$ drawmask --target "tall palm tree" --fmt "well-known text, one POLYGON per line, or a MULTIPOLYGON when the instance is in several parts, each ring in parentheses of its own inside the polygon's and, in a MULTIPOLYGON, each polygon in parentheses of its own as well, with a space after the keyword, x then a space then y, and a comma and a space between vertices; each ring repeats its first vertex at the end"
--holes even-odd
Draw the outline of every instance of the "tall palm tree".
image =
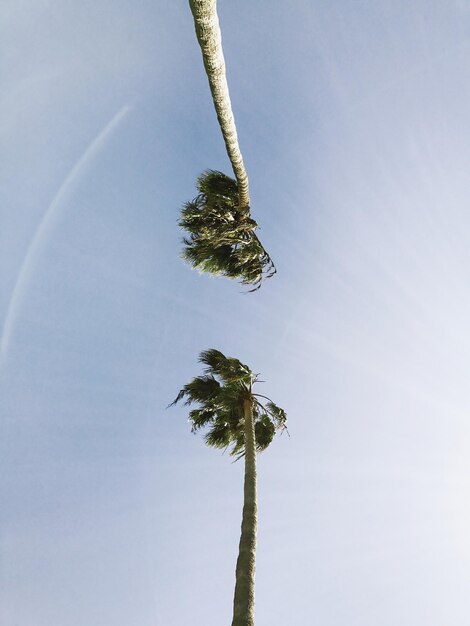
POLYGON ((225 63, 222 46, 221 35, 216 7, 216 0, 189 0, 190 7, 193 15, 197 39, 199 43, 217 117, 223 136, 227 151, 238 186, 239 196, 239 210, 248 210, 250 204, 248 178, 244 165, 242 155, 239 147, 236 128, 230 98, 226 75, 225 63))
POLYGON ((189 418, 193 432, 206 427, 205 440, 208 445, 218 448, 231 448, 230 454, 245 459, 244 496, 240 542, 237 563, 232 626, 254 626, 254 584, 257 518, 256 475, 256 453, 267 448, 273 439, 275 432, 286 428, 286 412, 264 396, 254 393, 253 388, 259 377, 237 359, 224 356, 220 351, 213 349, 201 352, 199 360, 206 365, 204 374, 195 378, 181 389, 172 405, 184 399, 186 405, 196 404, 199 406, 189 411, 189 418))
POLYGON ((235 181, 219 172, 208 171, 202 174, 197 181, 199 195, 191 202, 186 203, 182 211, 180 226, 189 232, 189 237, 183 239, 184 246, 183 258, 193 266, 201 270, 240 280, 242 284, 254 286, 253 292, 260 287, 262 279, 272 276, 275 272, 275 266, 255 233, 258 224, 250 218, 250 203, 248 179, 238 142, 237 133, 229 95, 219 23, 216 8, 216 0, 188 0, 193 15, 197 39, 199 43, 217 117, 235 177, 235 181))
POLYGON ((272 276, 276 271, 273 262, 263 247, 256 234, 257 223, 248 215, 239 213, 238 188, 236 181, 218 171, 207 171, 198 178, 197 184, 199 195, 191 202, 186 203, 182 209, 179 224, 188 234, 183 240, 184 248, 182 256, 193 267, 210 273, 240 280, 243 285, 254 285, 253 291, 260 287, 262 279, 272 276))

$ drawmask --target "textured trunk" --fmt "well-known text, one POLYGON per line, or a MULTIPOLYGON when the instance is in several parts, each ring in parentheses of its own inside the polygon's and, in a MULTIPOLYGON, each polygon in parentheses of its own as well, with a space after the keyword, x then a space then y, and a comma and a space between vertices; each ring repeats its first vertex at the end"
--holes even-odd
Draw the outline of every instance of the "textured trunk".
POLYGON ((238 184, 240 209, 249 210, 249 196, 248 179, 239 147, 226 76, 225 64, 222 47, 221 34, 216 8, 216 0, 189 0, 190 7, 194 18, 196 34, 202 53, 204 65, 208 79, 217 116, 225 143, 227 152, 238 184))
POLYGON ((256 451, 252 402, 248 400, 244 404, 245 436, 245 467, 244 490, 244 501, 239 549, 236 570, 236 580, 234 600, 234 609, 232 626, 254 626, 254 594, 257 515, 256 480, 256 451))

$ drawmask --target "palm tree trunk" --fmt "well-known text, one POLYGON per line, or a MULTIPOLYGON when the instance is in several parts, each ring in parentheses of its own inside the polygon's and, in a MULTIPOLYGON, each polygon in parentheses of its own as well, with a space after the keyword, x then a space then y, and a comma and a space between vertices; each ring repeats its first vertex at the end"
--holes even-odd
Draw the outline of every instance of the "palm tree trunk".
POLYGON ((216 8, 216 0, 189 0, 190 7, 194 18, 197 39, 201 48, 205 70, 208 78, 214 105, 227 150, 238 185, 239 199, 239 208, 247 212, 249 208, 249 191, 247 175, 238 143, 237 133, 231 104, 226 76, 225 62, 222 48, 221 33, 216 8))
POLYGON ((232 626, 254 626, 254 594, 257 515, 256 480, 256 451, 252 401, 246 400, 244 404, 245 439, 245 467, 244 490, 244 501, 239 549, 236 570, 236 581, 234 599, 234 608, 232 626))

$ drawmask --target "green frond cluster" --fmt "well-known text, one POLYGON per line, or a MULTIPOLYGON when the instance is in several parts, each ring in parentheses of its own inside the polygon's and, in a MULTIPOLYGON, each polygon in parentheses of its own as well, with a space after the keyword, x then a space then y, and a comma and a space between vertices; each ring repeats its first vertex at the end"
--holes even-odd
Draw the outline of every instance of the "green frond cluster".
POLYGON ((277 431, 285 428, 287 419, 285 412, 270 400, 264 406, 252 392, 252 386, 256 381, 256 377, 247 365, 234 358, 227 357, 218 350, 210 349, 201 353, 199 361, 206 366, 204 375, 196 377, 183 387, 172 404, 184 400, 185 405, 199 405, 189 411, 189 419, 193 432, 206 427, 205 440, 208 445, 218 448, 226 448, 231 446, 231 455, 243 454, 245 445, 244 422, 244 403, 248 399, 252 406, 255 429, 255 438, 258 451, 262 451, 268 447, 277 431))
POLYGON ((199 361, 207 366, 205 370, 208 375, 220 377, 225 384, 243 383, 249 387, 255 378, 249 367, 245 365, 235 358, 227 357, 222 353, 215 349, 210 349, 200 353, 199 361))
POLYGON ((220 172, 210 170, 203 173, 197 180, 198 195, 193 201, 186 203, 181 211, 179 226, 189 234, 183 238, 184 249, 182 256, 191 266, 200 270, 238 280, 245 285, 254 285, 254 290, 260 287, 262 279, 272 276, 276 271, 273 262, 263 247, 256 234, 257 224, 249 215, 248 211, 240 211, 238 205, 238 191, 236 181, 220 172))

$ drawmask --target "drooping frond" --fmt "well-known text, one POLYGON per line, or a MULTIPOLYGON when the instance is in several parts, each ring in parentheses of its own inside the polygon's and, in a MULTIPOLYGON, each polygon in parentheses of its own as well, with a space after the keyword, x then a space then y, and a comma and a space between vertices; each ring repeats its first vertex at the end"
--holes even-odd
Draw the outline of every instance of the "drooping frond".
POLYGON ((281 429, 285 427, 287 422, 287 416, 285 411, 281 408, 271 401, 266 403, 266 408, 268 412, 273 419, 276 425, 276 428, 281 429))
POLYGON ((179 222, 180 227, 189 234, 183 238, 184 249, 181 256, 193 267, 206 272, 238 280, 245 285, 253 285, 255 290, 260 287, 262 279, 270 277, 276 272, 274 264, 255 233, 258 225, 250 216, 247 209, 239 210, 237 182, 220 172, 208 170, 199 177, 197 183, 199 194, 194 200, 184 205, 179 222))
POLYGON ((255 422, 255 438, 257 449, 260 451, 265 450, 273 440, 276 430, 276 426, 271 420, 267 413, 262 413, 255 422))

